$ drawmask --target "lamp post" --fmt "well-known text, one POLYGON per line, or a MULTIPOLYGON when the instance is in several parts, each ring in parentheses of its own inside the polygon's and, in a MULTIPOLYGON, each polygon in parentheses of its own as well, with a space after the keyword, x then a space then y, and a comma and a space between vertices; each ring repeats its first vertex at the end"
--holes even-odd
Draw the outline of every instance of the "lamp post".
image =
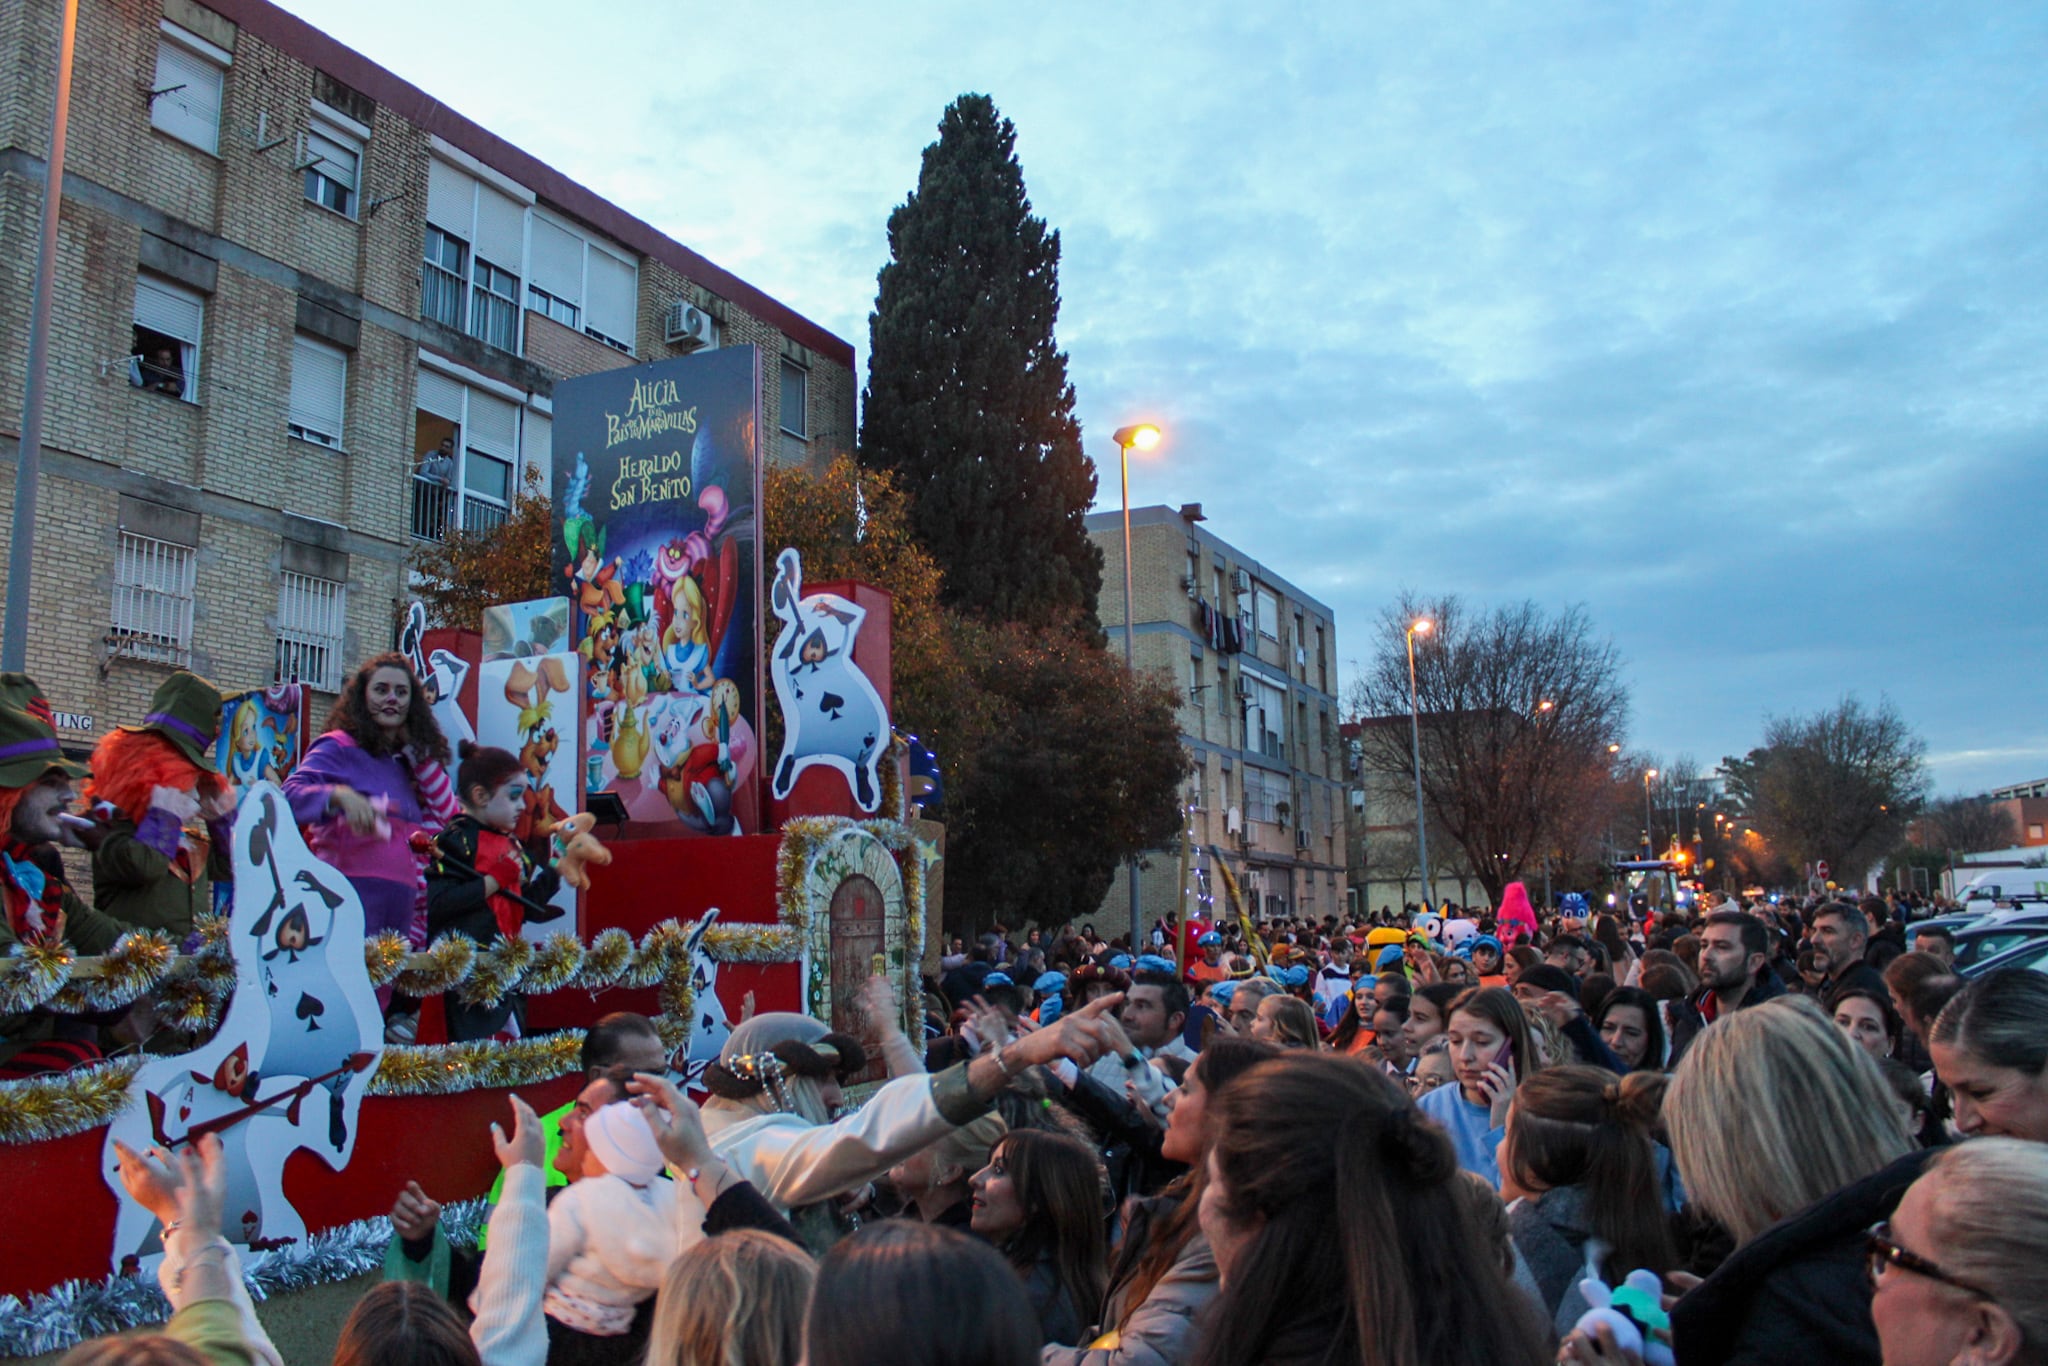
POLYGON ((1644 780, 1645 812, 1646 819, 1645 830, 1645 838, 1646 852, 1649 857, 1654 857, 1655 851, 1652 821, 1651 790, 1651 783, 1658 775, 1658 770, 1652 768, 1645 771, 1644 780))
POLYGON ((1411 686, 1411 739, 1416 805, 1416 828, 1421 878, 1425 890, 1426 910, 1433 911, 1435 904, 1432 878, 1427 850, 1419 745, 1419 696, 1415 663, 1414 642, 1417 633, 1427 635, 1434 626, 1430 618, 1422 617, 1412 622, 1406 632, 1406 644, 1411 686))
MULTIPOLYGON (((1134 674, 1134 601, 1128 466, 1129 451, 1134 446, 1141 451, 1150 451, 1158 445, 1162 432, 1155 424, 1141 423, 1116 429, 1112 438, 1119 448, 1122 513, 1124 652, 1127 673, 1134 674)), ((1137 857, 1133 853, 1128 865, 1130 939, 1133 956, 1143 951, 1140 945, 1142 932, 1137 857)))

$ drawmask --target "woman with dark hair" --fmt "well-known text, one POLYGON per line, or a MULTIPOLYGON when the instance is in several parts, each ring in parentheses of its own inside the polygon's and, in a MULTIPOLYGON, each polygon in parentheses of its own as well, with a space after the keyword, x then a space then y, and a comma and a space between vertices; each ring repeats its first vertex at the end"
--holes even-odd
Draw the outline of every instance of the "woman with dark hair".
POLYGON ((1039 1359, 1040 1327, 1021 1282, 999 1254, 982 1242, 953 1230, 906 1219, 874 1223, 834 1245, 820 1266, 808 1310, 804 1359, 808 1366, 865 1366, 886 1361, 895 1366, 1035 1366, 1039 1359))
POLYGON ((1453 983, 1429 983, 1416 990, 1410 1000, 1407 1016, 1403 1025, 1404 1038, 1410 1057, 1419 1057, 1430 1041, 1442 1036, 1447 1028, 1451 1003, 1469 989, 1453 983))
POLYGON ((1902 1023, 1887 991, 1853 983, 1846 983, 1827 998, 1827 1008, 1836 1026, 1874 1057, 1881 1060, 1893 1057, 1898 1053, 1903 1033, 1902 1023))
POLYGON ((2048 974, 2016 968, 1997 971, 1972 981, 1945 1005, 1929 1030, 1929 1043, 1937 1074, 1953 1097, 1955 1126, 1965 1137, 2002 1136, 2041 1142, 2048 1141, 2048 974))
POLYGON ((1527 1017, 1509 989, 1479 987, 1460 996, 1451 1007, 1446 1035, 1456 1081, 1424 1094, 1416 1102, 1423 1115, 1438 1124, 1452 1140, 1460 1166, 1483 1177, 1498 1189, 1501 1179, 1497 1157, 1509 1106, 1519 1080, 1540 1066, 1527 1017))
MULTIPOLYGON (((311 852, 346 876, 363 904, 366 936, 393 930, 420 947, 426 943, 424 861, 410 845, 414 832, 437 833, 456 818, 458 809, 447 767, 450 751, 406 657, 388 652, 370 659, 347 681, 320 734, 282 786, 296 822, 308 828, 311 852)), ((411 1043, 411 1028, 395 1022, 409 1012, 394 1011, 393 1042, 411 1043)), ((380 1000, 390 1003, 390 988, 381 988, 380 1000)))
POLYGON ((1633 1071, 1662 1072, 1668 1044, 1658 1001, 1642 988, 1620 987, 1610 993, 1596 1014, 1595 1025, 1600 1037, 1607 1047, 1633 1071))
POLYGON ((1045 1129, 1011 1131, 994 1148, 988 1165, 970 1181, 972 1230, 998 1247, 1022 1279, 1041 1326, 1041 1343, 1078 1344, 1099 1311, 1106 1283, 1106 1242, 1104 1228, 1104 1176, 1095 1153, 1081 1140, 1045 1129))
POLYGON ((1651 1133, 1656 1123, 1665 1083, 1661 1074, 1636 1071, 1619 1080, 1603 1068, 1564 1066, 1539 1071, 1516 1089, 1499 1155, 1502 1194, 1512 1205, 1509 1226, 1555 1329, 1565 1333, 1590 1306, 1577 1287, 1592 1260, 1605 1280, 1616 1285, 1631 1271, 1645 1268, 1662 1275, 1676 1264, 1651 1133), (1605 1251, 1588 1256, 1594 1239, 1605 1251))
POLYGON ((1189 1168, 1157 1197, 1132 1199, 1123 1208, 1123 1236, 1114 1261, 1098 1339, 1087 1348, 1045 1347, 1041 1366, 1177 1366, 1193 1358, 1195 1318, 1217 1293, 1216 1261, 1199 1227, 1200 1196, 1207 1179, 1206 1153, 1214 1135, 1209 1119, 1221 1092, 1251 1068, 1280 1055, 1272 1046, 1225 1035, 1201 1051, 1181 1087, 1170 1094, 1168 1125, 1161 1147, 1162 1156, 1189 1168))
POLYGON ((1359 1053, 1372 1046, 1374 1039, 1370 1021, 1377 1008, 1374 994, 1368 983, 1357 983, 1346 997, 1344 1009, 1327 1041, 1329 1050, 1344 1056, 1359 1053))
POLYGON ((1246 1366, 1250 1363, 1355 1362, 1370 1366, 1534 1366, 1548 1360, 1545 1333, 1525 1295, 1515 1290, 1456 1193, 1457 1159, 1444 1134, 1425 1122, 1391 1079, 1343 1058, 1296 1054, 1256 1067, 1221 1094, 1216 1105, 1201 1223, 1218 1260, 1222 1292, 1201 1323, 1204 1339, 1196 1360, 1207 1366, 1246 1366))

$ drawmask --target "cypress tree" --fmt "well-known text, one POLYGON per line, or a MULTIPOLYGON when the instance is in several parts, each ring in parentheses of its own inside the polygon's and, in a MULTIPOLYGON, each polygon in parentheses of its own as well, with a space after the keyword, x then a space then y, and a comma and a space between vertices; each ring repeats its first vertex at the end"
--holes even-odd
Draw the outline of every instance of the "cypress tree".
POLYGON ((1045 625, 1068 622, 1094 637, 1103 558, 1086 535, 1084 518, 1096 490, 1095 466, 1083 453, 1065 355, 1055 343, 1060 236, 1032 213, 1015 149, 1015 129, 986 95, 966 94, 945 110, 938 140, 925 149, 917 187, 888 219, 891 258, 879 273, 877 303, 870 319, 870 371, 861 432, 861 463, 895 471, 915 501, 915 534, 944 570, 946 604, 986 619, 1045 625))

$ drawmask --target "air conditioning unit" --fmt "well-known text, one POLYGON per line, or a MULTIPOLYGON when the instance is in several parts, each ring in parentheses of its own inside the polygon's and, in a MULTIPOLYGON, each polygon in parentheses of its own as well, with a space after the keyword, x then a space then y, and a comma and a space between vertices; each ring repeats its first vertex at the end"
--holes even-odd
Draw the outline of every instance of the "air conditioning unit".
POLYGON ((1365 794, 1361 788, 1350 789, 1350 803, 1352 811, 1356 813, 1363 813, 1365 806, 1365 794))
POLYGON ((1305 851, 1309 849, 1311 842, 1311 832, 1305 828, 1297 830, 1297 850, 1305 851))
POLYGON ((1247 571, 1241 567, 1232 571, 1232 587, 1237 594, 1251 591, 1251 578, 1247 571))
POLYGON ((716 322, 708 312, 686 301, 678 300, 670 305, 664 321, 664 341, 689 352, 714 346, 716 338, 716 322))
POLYGON ((1297 666, 1305 669, 1307 660, 1306 652, 1304 647, 1297 646, 1295 652, 1297 666))
POLYGON ((1187 597, 1191 600, 1198 600, 1198 593, 1196 579, 1191 575, 1183 575, 1183 587, 1187 597))
POLYGON ((1233 806, 1227 809, 1226 820, 1226 833, 1233 834, 1242 834, 1244 825, 1242 812, 1239 807, 1233 806))
POLYGON ((1251 681, 1241 674, 1236 681, 1235 694, 1241 700, 1250 701, 1255 695, 1255 690, 1251 681))

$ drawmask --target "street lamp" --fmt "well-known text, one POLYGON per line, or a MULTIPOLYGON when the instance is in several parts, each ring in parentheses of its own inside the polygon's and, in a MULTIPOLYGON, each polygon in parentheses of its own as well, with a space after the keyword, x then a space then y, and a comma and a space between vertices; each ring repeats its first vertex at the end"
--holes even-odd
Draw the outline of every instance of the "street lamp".
MULTIPOLYGON (((1134 674, 1133 630, 1134 603, 1128 468, 1128 453, 1133 446, 1143 452, 1157 447, 1162 435, 1160 428, 1149 422, 1117 428, 1112 437, 1119 448, 1122 500, 1124 653, 1127 672, 1134 674)), ((1128 876, 1131 950, 1134 955, 1139 954, 1142 928, 1138 884, 1138 861, 1135 853, 1129 861, 1128 876)))
POLYGON ((1407 656, 1411 683, 1411 737, 1416 803, 1416 827, 1421 877, 1424 885, 1427 911, 1436 908, 1427 849, 1422 790, 1419 745, 1419 698, 1415 662, 1414 641, 1417 634, 1428 635, 1433 628, 1433 622, 1428 617, 1418 617, 1408 627, 1406 633, 1407 656))
POLYGON ((1652 820, 1651 795, 1651 783, 1658 775, 1658 770, 1652 768, 1646 770, 1644 778, 1645 812, 1646 819, 1645 830, 1646 853, 1654 858, 1654 836, 1652 820))

